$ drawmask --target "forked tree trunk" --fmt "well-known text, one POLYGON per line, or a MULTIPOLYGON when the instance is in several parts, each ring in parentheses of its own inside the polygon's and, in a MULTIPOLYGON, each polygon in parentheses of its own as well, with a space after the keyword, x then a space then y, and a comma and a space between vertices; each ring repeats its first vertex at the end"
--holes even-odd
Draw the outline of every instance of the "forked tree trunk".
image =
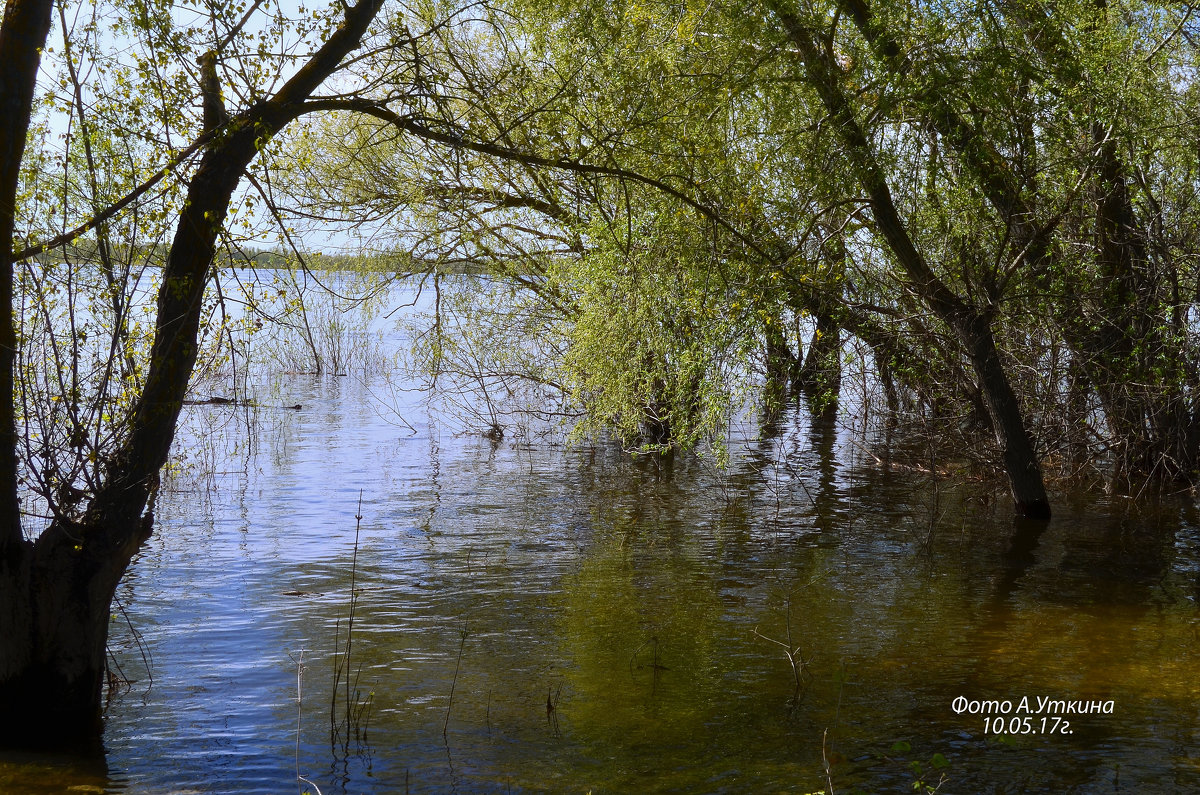
MULTIPOLYGON (((23 539, 19 528, 0 537, 0 716, 0 745, 61 747, 99 738, 106 641, 114 592, 133 555, 150 535, 153 519, 151 506, 160 468, 166 461, 197 354, 199 322, 217 236, 244 170, 260 149, 282 127, 308 110, 304 102, 359 43, 382 0, 362 0, 355 6, 343 6, 346 20, 272 99, 263 100, 231 120, 210 111, 219 97, 219 86, 204 85, 205 119, 211 139, 189 187, 164 270, 157 305, 157 322, 145 386, 134 407, 129 438, 105 460, 103 481, 79 521, 57 520, 33 542, 23 539)), ((3 57, 8 58, 11 9, 33 2, 44 3, 48 25, 48 1, 16 0, 6 7, 3 57)), ((0 484, 0 507, 15 514, 15 482, 0 484)), ((16 185, 5 197, 10 225, 16 185)), ((0 64, 5 93, 11 68, 0 64)), ((11 275, 11 246, 4 261, 11 275)), ((4 363, 12 376, 11 351, 4 363)), ((12 388, 3 397, 11 408, 12 388)))

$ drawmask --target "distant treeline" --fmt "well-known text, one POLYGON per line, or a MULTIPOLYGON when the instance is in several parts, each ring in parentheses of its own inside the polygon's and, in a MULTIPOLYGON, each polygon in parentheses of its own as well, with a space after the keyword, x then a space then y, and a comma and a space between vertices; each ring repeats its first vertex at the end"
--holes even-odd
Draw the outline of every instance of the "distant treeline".
MULTIPOLYGON (((476 261, 457 259, 438 260, 417 258, 405 251, 387 252, 337 253, 309 252, 300 257, 294 252, 277 248, 269 249, 242 247, 236 250, 226 248, 217 252, 215 266, 220 269, 235 268, 293 269, 304 267, 317 271, 401 274, 405 273, 418 274, 438 272, 442 274, 481 275, 490 272, 488 267, 476 261)), ((67 246, 39 255, 35 260, 41 263, 102 264, 106 259, 116 266, 135 265, 161 268, 169 247, 159 244, 140 246, 111 246, 103 253, 95 240, 81 239, 67 246)))

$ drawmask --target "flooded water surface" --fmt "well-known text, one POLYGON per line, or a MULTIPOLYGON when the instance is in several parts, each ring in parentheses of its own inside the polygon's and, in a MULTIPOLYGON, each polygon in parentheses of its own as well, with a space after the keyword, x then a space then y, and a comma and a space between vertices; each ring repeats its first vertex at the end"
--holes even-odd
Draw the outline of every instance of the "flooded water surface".
POLYGON ((511 431, 500 441, 458 431, 419 399, 370 379, 298 376, 281 379, 271 393, 281 407, 189 406, 182 467, 159 497, 157 530, 119 590, 110 643, 114 667, 127 681, 109 700, 102 760, 7 756, 0 770, 0 790, 19 792, 221 793, 580 792, 914 792, 1200 792, 1200 620, 1200 523, 1189 501, 1136 502, 1057 494, 1057 516, 1048 526, 1015 524, 1005 498, 988 487, 892 463, 846 424, 796 408, 771 426, 735 432, 726 469, 691 456, 635 459, 612 444, 566 445, 558 434, 511 431))

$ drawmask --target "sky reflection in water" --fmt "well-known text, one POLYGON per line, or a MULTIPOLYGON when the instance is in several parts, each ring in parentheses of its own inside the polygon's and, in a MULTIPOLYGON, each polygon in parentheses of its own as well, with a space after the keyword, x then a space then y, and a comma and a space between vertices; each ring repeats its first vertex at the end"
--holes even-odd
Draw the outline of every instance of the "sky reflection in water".
POLYGON ((979 486, 942 481, 863 457, 849 432, 794 411, 765 439, 747 431, 727 472, 691 458, 634 461, 612 446, 565 447, 551 437, 489 440, 443 428, 409 395, 400 407, 412 430, 394 421, 354 378, 282 380, 279 405, 303 404, 303 410, 191 407, 187 434, 205 440, 159 500, 159 528, 121 586, 111 650, 132 684, 109 705, 106 768, 37 767, 11 757, 0 769, 4 791, 223 792, 294 792, 298 773, 324 792, 810 792, 834 785, 836 792, 909 790, 918 778, 949 792, 1200 792, 1200 702, 1194 662, 1200 570, 1195 510, 1181 503, 1129 505, 1068 496, 1048 529, 1015 531, 1009 511, 981 500, 979 486), (956 699, 1112 699, 1114 714, 1068 716, 1073 734, 985 737, 983 716, 954 713, 956 699), (330 694, 336 637, 344 638, 360 491, 362 496, 353 656, 360 698, 371 698, 365 743, 330 745, 330 694), (799 690, 784 645, 802 665, 799 690))

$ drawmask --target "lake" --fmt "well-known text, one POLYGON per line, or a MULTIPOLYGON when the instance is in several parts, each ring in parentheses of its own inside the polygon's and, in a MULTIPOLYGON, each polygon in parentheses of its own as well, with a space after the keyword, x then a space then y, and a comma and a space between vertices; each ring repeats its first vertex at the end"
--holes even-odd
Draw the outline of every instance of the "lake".
POLYGON ((1059 491, 1049 525, 1018 523, 998 486, 916 467, 850 416, 815 416, 800 403, 765 425, 749 418, 731 431, 728 467, 690 455, 632 457, 613 442, 567 444, 560 432, 534 424, 492 440, 449 419, 418 392, 397 388, 376 374, 342 376, 277 375, 257 393, 261 406, 189 405, 176 470, 164 481, 156 531, 120 586, 110 641, 113 667, 124 681, 111 690, 102 759, 7 754, 0 765, 0 789, 6 792, 215 793, 648 792, 914 792, 1171 792, 1200 791, 1200 687, 1194 654, 1200 646, 1200 518, 1191 499, 1129 500, 1059 491))

